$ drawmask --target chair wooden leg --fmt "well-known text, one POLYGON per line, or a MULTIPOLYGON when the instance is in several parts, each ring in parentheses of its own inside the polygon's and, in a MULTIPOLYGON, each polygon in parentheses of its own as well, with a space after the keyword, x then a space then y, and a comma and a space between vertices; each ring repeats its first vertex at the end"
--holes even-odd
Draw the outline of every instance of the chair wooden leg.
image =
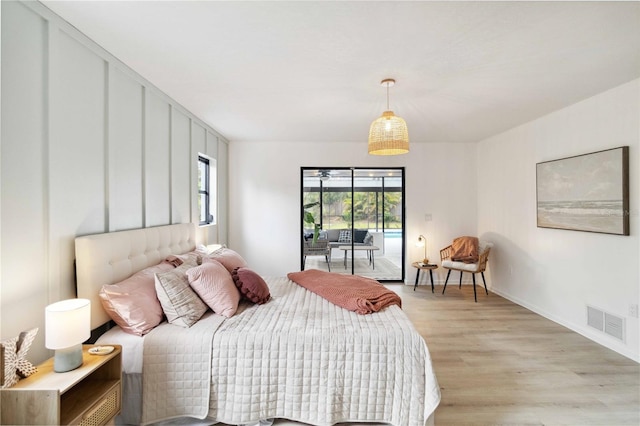
POLYGON ((485 289, 486 294, 488 295, 488 292, 485 279, 484 274, 482 271, 481 274, 483 281, 485 289))
POLYGON ((328 271, 331 272, 330 265, 330 263, 329 256, 325 256, 325 258, 327 262, 328 267, 328 271))
POLYGON ((442 294, 444 294, 446 289, 447 283, 449 278, 450 272, 451 274, 451 269, 449 269, 447 275, 444 286, 442 294))
POLYGON ((475 273, 472 273, 473 284, 474 296, 475 302, 477 303, 476 286, 475 273))
POLYGON ((303 256, 302 269, 304 272, 305 268, 306 260, 306 256, 303 256))
POLYGON ((459 289, 461 289, 461 285, 462 281, 463 273, 464 272, 460 271, 459 284, 459 289))

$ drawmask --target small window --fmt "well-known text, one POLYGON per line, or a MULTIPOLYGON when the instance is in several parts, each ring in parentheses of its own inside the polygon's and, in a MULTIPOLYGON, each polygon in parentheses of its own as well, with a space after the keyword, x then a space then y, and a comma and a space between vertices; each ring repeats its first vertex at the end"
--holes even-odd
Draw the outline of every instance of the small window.
POLYGON ((215 210, 215 187, 216 189, 215 180, 215 160, 199 155, 198 158, 198 198, 199 220, 200 225, 214 224, 215 222, 214 214, 215 210))

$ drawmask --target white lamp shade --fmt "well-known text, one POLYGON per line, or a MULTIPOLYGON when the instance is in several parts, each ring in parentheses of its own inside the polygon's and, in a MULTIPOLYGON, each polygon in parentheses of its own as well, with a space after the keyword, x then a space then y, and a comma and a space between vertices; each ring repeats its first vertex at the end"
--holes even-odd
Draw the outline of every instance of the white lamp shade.
POLYGON ((89 299, 68 299, 48 305, 45 309, 45 346, 50 349, 58 350, 68 348, 80 344, 90 338, 90 318, 91 314, 90 303, 89 299))

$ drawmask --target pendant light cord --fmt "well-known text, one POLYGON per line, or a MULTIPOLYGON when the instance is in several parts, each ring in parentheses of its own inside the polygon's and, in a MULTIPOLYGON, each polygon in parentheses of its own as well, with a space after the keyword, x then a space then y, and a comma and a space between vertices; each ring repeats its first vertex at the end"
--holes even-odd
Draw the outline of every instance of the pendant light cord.
POLYGON ((388 112, 390 108, 389 107, 389 87, 390 83, 388 82, 386 83, 387 89, 387 110, 388 112))

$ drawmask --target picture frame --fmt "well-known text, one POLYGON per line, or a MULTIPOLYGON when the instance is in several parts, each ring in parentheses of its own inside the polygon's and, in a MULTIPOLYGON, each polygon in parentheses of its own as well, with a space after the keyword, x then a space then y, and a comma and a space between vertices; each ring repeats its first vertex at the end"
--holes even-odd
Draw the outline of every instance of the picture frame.
POLYGON ((536 185, 537 227, 621 235, 630 236, 629 225, 629 146, 615 148, 554 160, 536 163, 536 185))

